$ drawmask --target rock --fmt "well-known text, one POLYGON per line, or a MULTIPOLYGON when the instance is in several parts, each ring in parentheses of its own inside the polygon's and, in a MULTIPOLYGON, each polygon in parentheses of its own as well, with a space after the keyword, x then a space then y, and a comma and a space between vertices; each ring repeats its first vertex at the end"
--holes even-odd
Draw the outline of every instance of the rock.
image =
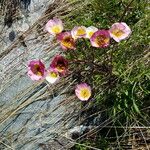
MULTIPOLYGON (((50 5, 56 1, 43 0, 39 1, 40 0, 26 1, 20 1, 26 3, 26 8, 28 5, 28 12, 24 12, 20 9, 20 14, 21 18, 17 21, 13 21, 12 25, 8 28, 4 23, 4 14, 1 18, 1 22, 0 29, 2 32, 2 36, 0 55, 0 103, 1 108, 0 121, 0 125, 1 141, 5 144, 9 145, 12 149, 21 150, 36 150, 41 149, 39 145, 41 143, 45 144, 49 141, 59 137, 63 133, 67 132, 68 128, 72 128, 74 126, 76 118, 74 114, 78 112, 78 105, 76 101, 74 101, 74 96, 69 96, 62 94, 67 91, 74 82, 69 76, 67 78, 54 85, 50 85, 45 81, 35 82, 31 81, 27 75, 27 62, 32 59, 42 59, 48 67, 52 58, 57 54, 61 52, 60 46, 56 43, 52 42, 54 37, 50 35, 44 31, 44 26, 48 18, 44 17, 44 13, 50 5)), ((7 149, 6 145, 1 144, 0 149, 7 149)), ((54 17, 55 13, 51 13, 49 17, 54 17)))
POLYGON ((11 31, 9 34, 9 39, 11 42, 15 39, 15 35, 16 36, 14 31, 11 31))

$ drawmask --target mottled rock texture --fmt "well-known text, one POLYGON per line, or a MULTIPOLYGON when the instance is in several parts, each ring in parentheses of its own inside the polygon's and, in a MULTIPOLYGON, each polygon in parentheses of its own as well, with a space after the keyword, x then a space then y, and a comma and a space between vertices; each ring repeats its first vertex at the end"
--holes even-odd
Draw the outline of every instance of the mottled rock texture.
POLYGON ((34 82, 30 80, 26 73, 27 71, 27 62, 32 59, 42 59, 48 68, 51 58, 56 54, 61 53, 61 49, 55 41, 54 38, 44 31, 44 26, 48 19, 52 18, 55 16, 61 16, 62 12, 67 12, 71 5, 62 0, 15 0, 1 0, 1 7, 0 32, 1 33, 0 46, 0 149, 28 150, 49 149, 66 149, 70 146, 69 141, 65 138, 65 134, 69 128, 73 127, 77 124, 76 117, 78 110, 78 105, 74 96, 67 96, 65 94, 74 82, 70 77, 63 79, 58 83, 54 85, 49 85, 46 81, 34 82))

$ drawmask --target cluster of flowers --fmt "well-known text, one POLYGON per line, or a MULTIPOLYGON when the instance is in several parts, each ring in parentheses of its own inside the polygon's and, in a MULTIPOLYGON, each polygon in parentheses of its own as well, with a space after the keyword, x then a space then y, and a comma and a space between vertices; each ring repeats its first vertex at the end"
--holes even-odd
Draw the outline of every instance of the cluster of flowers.
MULTIPOLYGON (((62 48, 62 49, 66 50, 71 49, 75 50, 76 48, 76 40, 80 38, 85 38, 89 39, 91 44, 93 47, 102 48, 108 47, 110 43, 110 38, 112 38, 117 42, 119 42, 124 39, 128 38, 131 33, 131 30, 127 24, 123 22, 113 24, 109 30, 103 30, 105 29, 100 30, 97 28, 93 26, 91 26, 87 28, 84 26, 76 26, 70 31, 64 31, 63 33, 63 24, 61 20, 56 18, 55 18, 48 21, 45 27, 45 30, 49 32, 50 34, 54 35, 60 44, 62 48)), ((37 80, 46 79, 49 83, 53 83, 57 81, 61 77, 65 75, 68 71, 68 62, 64 57, 60 55, 56 55, 52 61, 49 68, 45 70, 45 65, 40 61, 42 60, 33 60, 29 62, 28 67, 28 76, 33 80, 37 80)), ((75 91, 76 94, 79 99, 83 101, 87 101, 91 96, 91 88, 88 84, 84 83, 80 83, 82 84, 77 85, 75 91)))

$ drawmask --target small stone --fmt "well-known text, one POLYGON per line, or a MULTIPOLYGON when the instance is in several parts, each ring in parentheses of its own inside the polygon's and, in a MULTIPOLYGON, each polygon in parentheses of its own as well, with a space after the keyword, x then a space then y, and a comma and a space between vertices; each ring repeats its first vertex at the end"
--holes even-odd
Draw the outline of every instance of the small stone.
POLYGON ((14 40, 16 36, 14 31, 11 31, 9 34, 9 39, 11 42, 14 41, 14 40))

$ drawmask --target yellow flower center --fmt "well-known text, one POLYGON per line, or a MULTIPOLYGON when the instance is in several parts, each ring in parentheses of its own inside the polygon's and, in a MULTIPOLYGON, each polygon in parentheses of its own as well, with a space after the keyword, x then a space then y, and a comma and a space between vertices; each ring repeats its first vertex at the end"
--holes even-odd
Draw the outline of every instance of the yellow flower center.
POLYGON ((92 36, 94 32, 90 31, 88 34, 89 38, 90 37, 92 36))
POLYGON ((83 28, 79 28, 77 31, 76 35, 79 36, 86 34, 86 32, 83 28))
POLYGON ((101 35, 96 38, 96 43, 100 46, 101 46, 109 42, 109 38, 108 38, 103 35, 101 35))
POLYGON ((51 72, 50 71, 49 76, 53 78, 57 78, 58 74, 57 76, 57 73, 53 72, 51 72))
POLYGON ((41 73, 40 67, 37 63, 34 67, 33 72, 38 76, 42 76, 42 71, 41 73))
POLYGON ((52 30, 51 28, 52 32, 54 32, 56 34, 60 33, 61 31, 61 30, 60 26, 54 26, 53 28, 52 26, 52 30))
POLYGON ((74 43, 72 38, 70 37, 65 37, 67 38, 63 39, 61 43, 62 43, 62 45, 68 48, 72 48, 74 44, 72 43, 74 43))
POLYGON ((112 31, 112 34, 119 38, 120 37, 125 33, 121 30, 117 29, 116 29, 112 31))
POLYGON ((61 65, 59 65, 56 67, 59 72, 61 72, 65 70, 65 67, 61 65))
POLYGON ((42 76, 42 73, 38 71, 36 74, 39 76, 42 76))
POLYGON ((91 91, 90 93, 89 89, 83 88, 85 89, 82 89, 80 93, 80 97, 85 98, 89 98, 91 95, 91 91))

